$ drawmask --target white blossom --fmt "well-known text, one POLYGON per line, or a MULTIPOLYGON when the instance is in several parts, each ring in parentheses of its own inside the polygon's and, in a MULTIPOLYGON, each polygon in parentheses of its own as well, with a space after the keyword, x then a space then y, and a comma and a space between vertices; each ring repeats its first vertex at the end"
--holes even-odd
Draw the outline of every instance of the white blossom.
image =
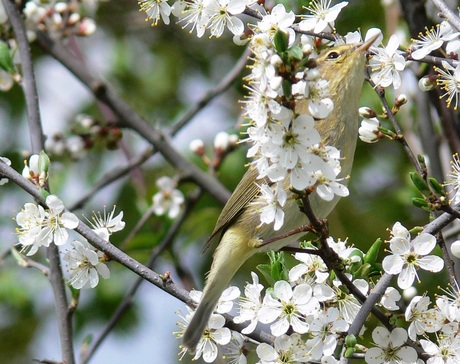
POLYGON ((169 218, 174 218, 179 215, 180 209, 185 200, 182 192, 175 188, 177 183, 169 177, 163 176, 158 179, 156 183, 160 191, 156 193, 153 197, 153 210, 156 215, 162 215, 167 214, 169 218))
POLYGON ((392 255, 386 256, 383 260, 382 265, 385 272, 391 274, 398 275, 398 285, 401 289, 405 289, 411 286, 415 279, 418 269, 427 270, 431 272, 439 272, 444 267, 444 261, 440 257, 433 255, 427 255, 436 247, 436 239, 432 234, 422 233, 412 240, 408 239, 407 235, 404 237, 400 235, 393 237, 390 241, 390 248, 392 255))
POLYGON ((296 333, 304 333, 308 331, 309 327, 307 320, 307 316, 317 313, 319 309, 319 303, 317 299, 312 296, 312 288, 306 284, 300 284, 293 289, 287 281, 277 281, 274 286, 273 293, 265 296, 263 301, 263 305, 259 312, 259 321, 263 323, 272 323, 270 327, 271 331, 274 336, 280 336, 286 333, 290 326, 296 333))
POLYGON ((405 58, 398 52, 399 43, 399 39, 394 33, 390 38, 386 47, 384 48, 375 48, 376 54, 373 55, 369 62, 369 65, 371 69, 371 78, 375 84, 383 87, 387 87, 393 84, 394 89, 398 89, 401 85, 401 77, 399 73, 405 69, 405 58))
POLYGON ((105 279, 110 278, 110 272, 106 264, 102 263, 104 260, 104 254, 93 247, 86 241, 83 242, 76 240, 71 243, 72 249, 65 254, 63 258, 67 263, 70 276, 69 283, 76 289, 95 288, 99 282, 99 276, 105 279))
POLYGON ((372 338, 377 347, 372 347, 367 350, 365 356, 365 361, 369 364, 382 364, 399 363, 412 364, 417 362, 417 353, 415 349, 408 346, 404 346, 407 340, 407 332, 402 328, 395 328, 390 332, 384 327, 378 326, 372 333, 372 338))

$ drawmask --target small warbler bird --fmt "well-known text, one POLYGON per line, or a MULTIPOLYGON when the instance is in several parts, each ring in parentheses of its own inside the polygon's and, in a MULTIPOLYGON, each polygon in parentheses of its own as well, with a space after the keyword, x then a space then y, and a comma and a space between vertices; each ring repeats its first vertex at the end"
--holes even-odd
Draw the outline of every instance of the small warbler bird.
MULTIPOLYGON (((284 223, 280 230, 274 232, 273 225, 260 225, 260 215, 257 207, 260 197, 260 184, 257 179, 258 173, 257 169, 249 169, 243 177, 223 209, 209 241, 221 238, 213 257, 213 262, 205 286, 201 300, 183 337, 182 345, 193 355, 209 319, 223 291, 229 284, 231 279, 243 263, 254 254, 280 249, 298 238, 301 234, 274 241, 269 244, 261 244, 263 240, 278 236, 295 228, 308 223, 308 218, 300 210, 293 196, 288 199, 283 207, 284 214, 284 223)), ((356 146, 358 126, 358 105, 365 74, 366 52, 376 39, 372 38, 365 43, 350 45, 340 45, 323 51, 316 59, 316 66, 322 78, 329 82, 330 97, 334 104, 334 109, 328 117, 316 122, 316 127, 326 145, 333 146, 340 150, 343 156, 341 174, 342 178, 348 176, 351 170, 356 146)), ((331 201, 322 200, 315 192, 308 197, 313 211, 317 218, 326 218, 338 201, 338 195, 331 201)), ((282 185, 287 191, 290 187, 290 179, 286 176, 282 185)))

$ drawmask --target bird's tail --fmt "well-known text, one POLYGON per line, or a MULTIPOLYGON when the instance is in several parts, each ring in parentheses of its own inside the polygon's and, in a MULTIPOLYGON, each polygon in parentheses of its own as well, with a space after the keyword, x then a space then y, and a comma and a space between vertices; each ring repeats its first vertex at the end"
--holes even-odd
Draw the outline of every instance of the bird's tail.
POLYGON ((235 273, 246 260, 253 254, 255 249, 250 249, 245 234, 237 233, 237 228, 227 230, 215 252, 212 265, 206 283, 202 298, 183 337, 182 345, 192 354, 194 353, 197 345, 207 325, 209 319, 224 289, 226 289, 235 273))

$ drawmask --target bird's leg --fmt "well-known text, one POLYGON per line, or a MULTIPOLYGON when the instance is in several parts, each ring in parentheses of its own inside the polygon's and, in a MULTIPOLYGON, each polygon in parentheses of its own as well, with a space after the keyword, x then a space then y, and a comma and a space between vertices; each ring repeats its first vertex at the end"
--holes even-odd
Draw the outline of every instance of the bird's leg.
POLYGON ((256 248, 258 248, 269 245, 270 244, 288 237, 304 232, 310 232, 314 231, 314 230, 311 224, 306 224, 308 225, 303 225, 299 227, 282 234, 273 237, 265 240, 261 240, 260 243, 257 244, 256 248))

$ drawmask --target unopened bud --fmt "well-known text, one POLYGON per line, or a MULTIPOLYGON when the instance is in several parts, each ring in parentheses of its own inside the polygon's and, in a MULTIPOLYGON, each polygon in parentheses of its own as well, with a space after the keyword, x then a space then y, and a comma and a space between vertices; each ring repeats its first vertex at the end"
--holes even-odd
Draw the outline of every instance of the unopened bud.
POLYGON ((215 149, 218 153, 222 153, 226 151, 229 147, 230 141, 229 134, 225 132, 219 132, 215 137, 214 142, 214 147, 215 149))
POLYGON ((76 123, 80 125, 85 129, 89 129, 95 125, 96 124, 96 120, 91 116, 86 114, 78 114, 75 118, 76 123))
POLYGON ((418 86, 420 90, 425 92, 428 91, 432 90, 436 85, 436 80, 429 76, 425 76, 420 79, 418 83, 418 86))
POLYGON ((54 24, 58 27, 62 25, 62 16, 58 13, 53 13, 52 16, 52 20, 54 24))
POLYGON ((359 109, 359 115, 364 118, 366 119, 370 119, 375 117, 377 116, 376 112, 372 109, 368 107, 362 107, 360 108, 359 109))
POLYGON ((235 146, 239 141, 239 137, 235 134, 231 134, 230 136, 229 134, 229 139, 230 145, 235 146))
POLYGON ((450 248, 452 255, 456 257, 456 258, 460 258, 460 241, 458 240, 452 243, 450 248))
POLYGON ((67 11, 68 7, 68 5, 64 2, 57 2, 54 6, 54 10, 59 13, 63 13, 67 11))
POLYGON ((376 118, 371 118, 369 119, 365 118, 361 123, 361 125, 358 131, 359 133, 359 137, 363 142, 370 143, 374 143, 376 142, 380 139, 379 134, 380 121, 376 118))
POLYGON ((80 14, 76 13, 72 13, 69 17, 68 21, 68 25, 72 26, 78 23, 81 19, 81 18, 80 14))
POLYGON ((77 34, 83 36, 88 36, 93 34, 96 30, 96 24, 93 19, 88 18, 84 18, 78 25, 77 34))
POLYGON ((404 94, 400 94, 395 100, 395 106, 398 107, 399 107, 407 103, 408 100, 406 95, 404 94))
POLYGON ((270 64, 277 67, 281 66, 283 64, 283 60, 281 58, 278 54, 274 54, 270 59, 270 64))
POLYGON ((417 293, 417 289, 413 286, 411 286, 403 291, 403 296, 406 301, 408 301, 412 300, 412 298, 416 296, 418 292, 417 293))
POLYGON ((203 156, 205 152, 204 144, 202 140, 200 139, 195 139, 191 141, 189 147, 191 151, 195 154, 199 156, 203 156))

